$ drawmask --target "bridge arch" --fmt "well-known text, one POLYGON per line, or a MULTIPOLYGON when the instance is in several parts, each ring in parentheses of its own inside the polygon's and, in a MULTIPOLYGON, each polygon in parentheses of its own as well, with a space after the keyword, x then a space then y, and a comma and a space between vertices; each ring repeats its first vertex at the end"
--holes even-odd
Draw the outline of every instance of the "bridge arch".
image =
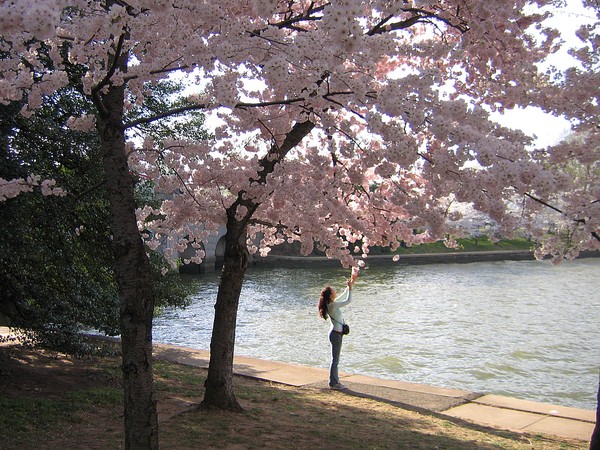
MULTIPOLYGON (((206 241, 203 242, 201 248, 205 251, 205 256, 201 264, 181 264, 179 268, 180 273, 194 274, 208 272, 206 271, 220 270, 223 264, 223 259, 225 247, 225 241, 224 237, 226 232, 226 226, 220 225, 216 234, 211 234, 206 241)), ((195 254, 196 249, 190 245, 182 252, 177 253, 177 258, 181 261, 188 259, 195 254)))
POLYGON ((224 235, 219 238, 216 244, 215 249, 215 257, 214 266, 215 270, 220 270, 224 263, 224 259, 226 240, 224 235))

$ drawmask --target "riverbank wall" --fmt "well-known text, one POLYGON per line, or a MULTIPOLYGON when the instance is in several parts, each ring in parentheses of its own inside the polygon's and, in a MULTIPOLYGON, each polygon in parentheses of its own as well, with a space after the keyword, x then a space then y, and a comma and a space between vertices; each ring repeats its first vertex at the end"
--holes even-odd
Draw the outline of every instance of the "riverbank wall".
MULTIPOLYGON (((369 265, 409 265, 482 262, 501 261, 518 261, 535 260, 534 252, 528 250, 507 250, 503 251, 485 251, 411 254, 400 254, 398 261, 393 261, 393 255, 371 255, 363 261, 369 265)), ((322 256, 294 256, 270 255, 266 257, 258 257, 253 260, 252 264, 258 267, 279 267, 326 266, 340 266, 340 261, 322 256)), ((600 252, 582 252, 579 258, 600 257, 600 252)))

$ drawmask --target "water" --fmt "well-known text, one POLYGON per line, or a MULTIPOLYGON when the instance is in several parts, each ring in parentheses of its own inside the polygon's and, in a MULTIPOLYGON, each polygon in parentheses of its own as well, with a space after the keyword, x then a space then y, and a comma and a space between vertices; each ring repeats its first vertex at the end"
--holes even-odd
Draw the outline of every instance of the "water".
MULTIPOLYGON (((559 266, 537 261, 511 261, 483 263, 372 267, 362 272, 355 286, 353 302, 345 308, 344 314, 352 333, 344 338, 340 368, 344 372, 507 396, 586 409, 595 409, 600 359, 600 340, 598 336, 598 321, 600 317, 600 259, 592 258, 566 262, 559 266)), ((311 268, 279 269, 253 268, 248 272, 240 300, 235 355, 327 368, 330 360, 329 324, 317 317, 316 305, 321 288, 328 283, 341 291, 349 271, 333 268, 311 268)), ((192 305, 184 310, 167 310, 154 323, 154 341, 203 349, 209 349, 218 279, 216 274, 195 277, 198 289, 192 305)))

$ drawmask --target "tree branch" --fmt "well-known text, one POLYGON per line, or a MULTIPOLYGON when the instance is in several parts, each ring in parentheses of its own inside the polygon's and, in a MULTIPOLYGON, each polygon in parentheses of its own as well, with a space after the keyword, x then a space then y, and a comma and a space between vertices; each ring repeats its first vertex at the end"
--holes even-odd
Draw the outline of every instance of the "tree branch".
POLYGON ((103 180, 85 190, 75 197, 73 207, 80 201, 89 194, 98 190, 107 183, 106 180, 103 180))
MULTIPOLYGON (((258 162, 262 169, 257 173, 258 178, 248 180, 264 185, 269 174, 273 172, 276 166, 287 154, 291 150, 298 145, 301 141, 315 126, 311 121, 307 121, 295 124, 292 129, 287 134, 283 144, 279 147, 275 144, 272 145, 270 151, 258 162)), ((246 197, 246 190, 239 191, 235 202, 227 208, 227 215, 233 217, 236 213, 238 206, 243 206, 247 208, 247 212, 241 221, 247 224, 261 203, 246 197)))
POLYGON ((405 11, 415 14, 414 15, 404 20, 387 24, 391 20, 391 15, 377 24, 377 25, 367 32, 368 37, 378 34, 382 34, 387 32, 400 30, 409 28, 420 22, 426 21, 429 19, 436 19, 444 23, 450 27, 458 30, 462 33, 466 33, 469 29, 467 23, 461 19, 459 24, 453 24, 450 20, 439 17, 437 14, 420 9, 413 8, 405 11))
POLYGON ((540 199, 528 193, 524 193, 525 196, 549 208, 561 214, 564 214, 564 212, 556 207, 555 207, 540 199))
POLYGON ((378 34, 382 34, 386 32, 409 28, 423 19, 424 17, 418 15, 414 15, 409 18, 402 21, 389 24, 385 25, 391 18, 391 16, 384 21, 377 24, 377 25, 367 32, 367 36, 372 36, 378 34))
POLYGON ((95 86, 91 90, 92 97, 101 114, 105 116, 108 115, 108 111, 104 105, 101 97, 99 94, 102 89, 109 84, 110 80, 116 71, 120 63, 126 33, 124 31, 119 37, 113 58, 108 71, 101 81, 95 86))
POLYGON ((202 109, 206 109, 208 105, 204 104, 198 105, 189 105, 177 108, 172 109, 155 115, 143 118, 138 119, 124 124, 124 129, 126 129, 153 122, 162 119, 169 117, 187 112, 194 111, 202 109))
POLYGON ((313 14, 319 12, 323 11, 325 7, 330 5, 330 3, 324 3, 323 5, 315 7, 313 1, 305 11, 305 12, 294 17, 291 17, 280 22, 274 23, 269 24, 281 29, 284 28, 289 28, 295 31, 306 31, 306 30, 296 25, 297 24, 304 21, 314 21, 321 20, 320 17, 314 17, 313 14))
MULTIPOLYGON (((528 193, 523 194, 529 198, 563 215, 565 214, 563 211, 558 208, 551 205, 541 199, 538 198, 528 193)), ((592 230, 591 235, 591 236, 597 240, 600 241, 600 236, 597 232, 593 231, 592 230)), ((585 224, 587 220, 583 219, 571 219, 576 223, 585 224)))
MULTIPOLYGON (((125 129, 149 123, 175 115, 187 112, 195 111, 209 108, 210 104, 198 104, 194 105, 189 105, 180 107, 151 116, 139 119, 129 122, 124 125, 125 129)), ((241 102, 235 105, 234 108, 242 109, 247 108, 253 108, 284 105, 290 105, 295 103, 304 102, 305 98, 294 98, 296 99, 281 100, 251 103, 245 102, 241 102)), ((217 107, 221 105, 213 105, 217 107)))
POLYGON ((257 179, 252 179, 249 181, 265 184, 267 176, 274 171, 276 165, 295 147, 300 143, 305 136, 309 134, 316 125, 308 119, 307 121, 295 124, 290 132, 288 132, 282 145, 279 148, 275 143, 271 148, 269 152, 263 157, 259 163, 262 169, 257 173, 258 177, 257 179))

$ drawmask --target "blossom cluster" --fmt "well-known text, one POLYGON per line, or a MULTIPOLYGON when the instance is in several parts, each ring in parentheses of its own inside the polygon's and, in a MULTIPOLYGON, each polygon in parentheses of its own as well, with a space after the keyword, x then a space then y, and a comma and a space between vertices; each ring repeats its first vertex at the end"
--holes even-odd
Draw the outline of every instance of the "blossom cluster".
MULTIPOLYGON (((540 71, 541 64, 564 44, 558 31, 549 27, 544 19, 559 11, 546 8, 553 1, 473 0, 402 1, 372 0, 222 1, 216 2, 135 0, 126 4, 99 1, 17 0, 0 4, 1 48, 6 56, 0 63, 0 102, 29 99, 23 114, 40 106, 43 98, 70 81, 67 71, 75 63, 85 68, 81 88, 102 111, 102 98, 112 89, 123 86, 133 103, 120 105, 129 112, 121 127, 127 131, 148 117, 130 117, 150 93, 145 86, 174 74, 201 80, 195 92, 184 95, 188 106, 220 119, 212 141, 192 142, 170 138, 159 141, 148 138, 128 145, 131 166, 153 179, 157 191, 168 197, 159 211, 139 211, 139 227, 151 229, 150 247, 168 246, 175 256, 192 247, 197 253, 185 259, 197 262, 203 255, 202 244, 230 217, 247 226, 250 249, 265 256, 273 245, 300 240, 304 254, 318 246, 329 256, 354 267, 356 258, 368 257, 370 246, 411 245, 444 238, 458 226, 449 219, 449 200, 470 205, 496 225, 495 230, 508 234, 520 229, 547 243, 542 252, 576 251, 596 245, 591 237, 599 230, 598 181, 587 178, 584 187, 569 165, 597 169, 599 142, 597 119, 599 111, 597 57, 599 26, 581 27, 578 36, 585 44, 573 52, 582 66, 559 73, 540 71), (491 119, 490 113, 518 106, 535 106, 570 121, 584 141, 535 150, 533 140, 523 132, 502 127, 491 119), (555 205, 571 234, 567 244, 534 219, 546 205, 555 205), (53 62, 51 70, 41 63, 40 47, 42 40, 53 62), (127 68, 114 66, 116 51, 127 57, 127 68)), ((26 182, 4 181, 3 199, 28 189, 26 182)), ((91 117, 72 118, 68 126, 88 130, 98 122, 91 117)), ((61 192, 50 183, 41 186, 44 192, 61 192)))
POLYGON ((56 186, 56 181, 52 179, 48 179, 42 180, 40 175, 31 175, 26 178, 18 178, 7 180, 0 177, 0 202, 16 197, 22 193, 29 192, 33 192, 35 187, 39 187, 43 196, 66 196, 66 190, 56 186))

